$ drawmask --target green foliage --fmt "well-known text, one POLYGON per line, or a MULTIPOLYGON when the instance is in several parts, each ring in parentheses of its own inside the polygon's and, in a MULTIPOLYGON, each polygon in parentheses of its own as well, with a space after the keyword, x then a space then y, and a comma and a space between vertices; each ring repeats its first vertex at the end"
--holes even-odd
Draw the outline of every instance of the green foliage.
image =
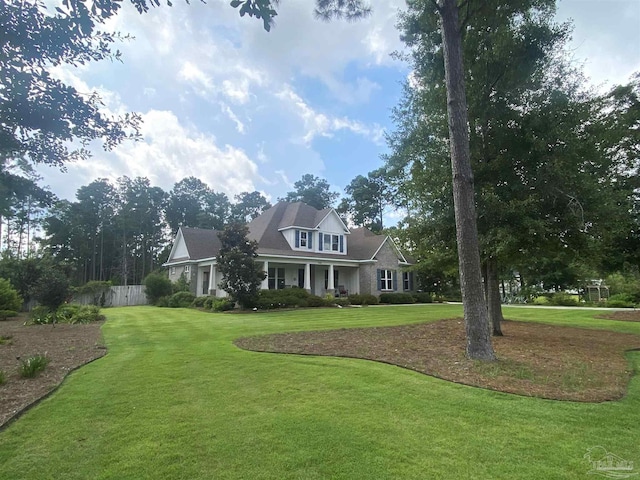
POLYGON ((160 306, 158 303, 160 298, 168 296, 172 294, 172 290, 173 288, 172 283, 167 276, 160 273, 151 273, 144 279, 143 284, 145 287, 145 293, 149 303, 160 306))
POLYGON ((27 358, 26 360, 20 359, 19 373, 22 378, 34 378, 36 375, 44 370, 49 362, 49 360, 46 355, 38 354, 27 358))
POLYGON ((100 312, 100 307, 93 305, 72 304, 61 305, 54 313, 48 307, 42 306, 37 306, 33 308, 29 315, 29 324, 40 325, 56 323, 83 324, 104 320, 106 318, 100 312))
POLYGON ((22 307, 22 300, 18 294, 18 292, 14 289, 9 281, 3 278, 0 278, 0 311, 15 312, 20 311, 22 307))
POLYGON ((165 208, 166 219, 172 232, 176 232, 180 226, 221 230, 229 218, 230 204, 228 197, 223 193, 218 193, 214 191, 206 184, 196 177, 186 177, 175 184, 169 193, 165 208))
POLYGON ((227 298, 215 298, 212 303, 211 310, 215 312, 220 312, 233 310, 235 306, 234 302, 227 298))
POLYGON ((555 292, 548 300, 548 304, 555 306, 578 306, 579 304, 578 300, 575 295, 570 294, 565 292, 555 292))
POLYGON ((356 225, 365 227, 375 232, 381 231, 383 227, 383 216, 385 207, 391 205, 393 196, 391 192, 391 187, 385 176, 385 170, 381 168, 368 173, 366 177, 359 175, 353 179, 345 189, 347 196, 343 198, 338 208, 338 212, 342 214, 350 214, 350 217, 356 225))
POLYGON ((158 307, 169 307, 169 301, 171 296, 170 295, 166 295, 157 299, 156 303, 154 304, 158 307))
POLYGON ((419 292, 411 294, 415 301, 415 303, 432 303, 433 301, 433 297, 431 293, 419 292))
POLYGON ((200 296, 202 297, 198 297, 194 298, 193 303, 192 301, 191 307, 198 308, 203 308, 205 304, 205 302, 211 298, 212 297, 204 296, 200 296))
POLYGON ((43 306, 47 307, 52 311, 56 311, 60 305, 69 299, 71 292, 69 280, 63 272, 55 268, 51 268, 44 271, 34 288, 33 295, 36 300, 43 306))
POLYGON ((7 377, 4 371, 2 370, 0 370, 0 386, 5 384, 7 381, 7 377))
POLYGON ((177 292, 169 297, 167 306, 171 308, 186 308, 190 306, 195 298, 195 296, 191 292, 181 291, 177 292))
POLYGON ((244 192, 235 196, 236 203, 231 207, 231 216, 234 221, 243 222, 249 222, 261 214, 272 206, 260 192, 256 191, 252 192, 244 192))
POLYGON ((18 312, 14 311, 6 310, 0 310, 0 320, 6 320, 6 319, 14 317, 18 315, 18 312))
POLYGON ((550 301, 548 296, 541 295, 536 297, 535 297, 532 302, 535 305, 549 305, 550 301))
POLYGON ((345 298, 336 298, 331 302, 334 306, 335 305, 342 307, 350 306, 351 304, 349 298, 345 298))
POLYGON ((0 335, 0 345, 9 345, 13 343, 12 336, 8 336, 0 335))
POLYGON ((631 300, 636 303, 640 303, 640 274, 633 272, 618 272, 608 276, 605 280, 605 284, 609 287, 610 296, 621 294, 629 296, 631 300))
POLYGON ((222 281, 218 286, 228 293, 234 303, 238 303, 241 308, 250 308, 256 305, 261 284, 266 274, 256 262, 258 244, 254 241, 250 241, 247 237, 249 232, 247 226, 237 223, 231 223, 219 235, 221 246, 218 256, 218 268, 222 275, 222 281))
POLYGON ((35 306, 29 313, 29 323, 36 325, 50 324, 54 323, 55 317, 49 308, 44 306, 35 306))
POLYGON ((190 283, 185 272, 182 272, 177 281, 173 283, 172 288, 173 293, 186 292, 190 291, 190 283))
POLYGON ((348 298, 351 305, 378 305, 379 301, 378 297, 368 294, 352 294, 348 296, 348 298))
POLYGON ((408 293, 382 293, 379 298, 380 298, 380 303, 387 304, 411 304, 416 302, 412 294, 408 293))
POLYGON ((261 290, 256 305, 257 309, 265 310, 283 308, 310 307, 323 307, 339 303, 339 301, 346 305, 350 304, 348 299, 338 299, 331 295, 326 299, 321 297, 310 294, 307 290, 299 288, 290 288, 285 289, 261 290))
POLYGON ((636 303, 635 298, 633 295, 622 293, 617 294, 613 295, 606 301, 605 306, 612 308, 631 308, 635 307, 636 303))
POLYGON ((295 190, 287 193, 283 200, 290 202, 302 202, 319 210, 332 207, 340 195, 336 192, 331 192, 329 183, 325 180, 310 174, 304 174, 301 179, 294 183, 295 190))

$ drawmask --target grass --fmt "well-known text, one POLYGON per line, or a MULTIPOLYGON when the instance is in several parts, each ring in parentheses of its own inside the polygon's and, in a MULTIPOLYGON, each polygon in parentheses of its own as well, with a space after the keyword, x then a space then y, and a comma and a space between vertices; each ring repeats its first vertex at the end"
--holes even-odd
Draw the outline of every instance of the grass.
POLYGON ((12 336, 6 336, 0 335, 0 345, 10 345, 13 343, 12 336))
MULTIPOLYGON (((273 355, 240 350, 230 343, 237 337, 255 334, 358 326, 407 324, 462 315, 460 306, 430 305, 423 306, 312 310, 241 315, 209 314, 191 310, 136 307, 109 309, 103 331, 109 354, 72 374, 57 393, 47 399, 0 433, 0 479, 157 479, 306 479, 489 478, 496 479, 585 478, 590 466, 583 457, 588 448, 599 445, 629 461, 640 464, 640 382, 634 377, 627 396, 619 402, 588 404, 527 398, 454 384, 389 365, 354 359, 273 355)), ((612 330, 640 334, 640 324, 594 319, 588 310, 504 309, 507 318, 612 330)), ((628 354, 637 371, 640 357, 637 351, 628 354)))
POLYGON ((24 378, 33 378, 45 369, 50 360, 45 356, 47 355, 38 354, 28 358, 25 360, 20 360, 20 365, 18 369, 20 376, 24 378))

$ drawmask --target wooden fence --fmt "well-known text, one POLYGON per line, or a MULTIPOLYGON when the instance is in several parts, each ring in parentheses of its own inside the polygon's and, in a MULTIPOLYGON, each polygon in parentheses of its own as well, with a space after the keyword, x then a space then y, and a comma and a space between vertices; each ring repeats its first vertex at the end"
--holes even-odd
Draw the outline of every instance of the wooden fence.
MULTIPOLYGON (((148 304, 143 285, 130 285, 126 286, 112 286, 104 295, 104 307, 144 305, 148 304)), ((86 304, 96 304, 100 305, 103 301, 91 294, 74 295, 73 303, 86 304)))

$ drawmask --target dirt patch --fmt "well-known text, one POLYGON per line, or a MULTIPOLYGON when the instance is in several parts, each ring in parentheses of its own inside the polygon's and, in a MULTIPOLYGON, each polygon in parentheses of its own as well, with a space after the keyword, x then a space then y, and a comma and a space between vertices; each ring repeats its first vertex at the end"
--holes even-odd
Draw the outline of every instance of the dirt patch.
POLYGON ((633 310, 617 311, 609 313, 595 316, 598 318, 621 321, 640 322, 640 310, 634 309, 633 310))
POLYGON ((0 371, 4 371, 6 383, 0 386, 0 428, 24 409, 56 388, 70 371, 104 355, 106 350, 103 344, 100 328, 104 322, 81 325, 58 324, 54 327, 50 325, 39 325, 23 326, 24 319, 0 321, 0 371), (34 378, 22 378, 17 371, 21 361, 38 354, 45 354, 49 361, 46 369, 34 378))
POLYGON ((463 319, 449 319, 431 323, 392 327, 362 328, 280 334, 237 339, 235 343, 238 347, 252 351, 360 358, 388 363, 458 383, 511 393, 552 399, 597 402, 619 399, 624 395, 633 372, 625 356, 625 351, 640 348, 640 336, 606 331, 553 326, 541 324, 507 321, 503 325, 504 337, 493 337, 494 347, 499 358, 497 362, 485 363, 465 359, 465 335, 463 319))

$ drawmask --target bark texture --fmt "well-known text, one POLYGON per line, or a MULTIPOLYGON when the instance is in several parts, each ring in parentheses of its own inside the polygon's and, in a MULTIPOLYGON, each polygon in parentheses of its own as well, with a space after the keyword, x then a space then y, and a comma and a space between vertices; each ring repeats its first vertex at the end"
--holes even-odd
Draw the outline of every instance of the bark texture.
POLYGON ((485 302, 482 282, 474 194, 473 176, 470 161, 467 105, 465 89, 461 37, 459 26, 457 0, 441 0, 439 7, 441 17, 447 93, 447 105, 453 179, 453 186, 457 244, 459 259, 460 278, 467 342, 466 351, 468 358, 476 360, 496 360, 489 331, 488 314, 485 302))
POLYGON ((503 336, 501 329, 501 323, 504 319, 502 314, 500 288, 498 274, 498 264, 495 257, 489 257, 486 262, 486 280, 485 282, 487 301, 489 319, 491 326, 493 336, 503 336))

